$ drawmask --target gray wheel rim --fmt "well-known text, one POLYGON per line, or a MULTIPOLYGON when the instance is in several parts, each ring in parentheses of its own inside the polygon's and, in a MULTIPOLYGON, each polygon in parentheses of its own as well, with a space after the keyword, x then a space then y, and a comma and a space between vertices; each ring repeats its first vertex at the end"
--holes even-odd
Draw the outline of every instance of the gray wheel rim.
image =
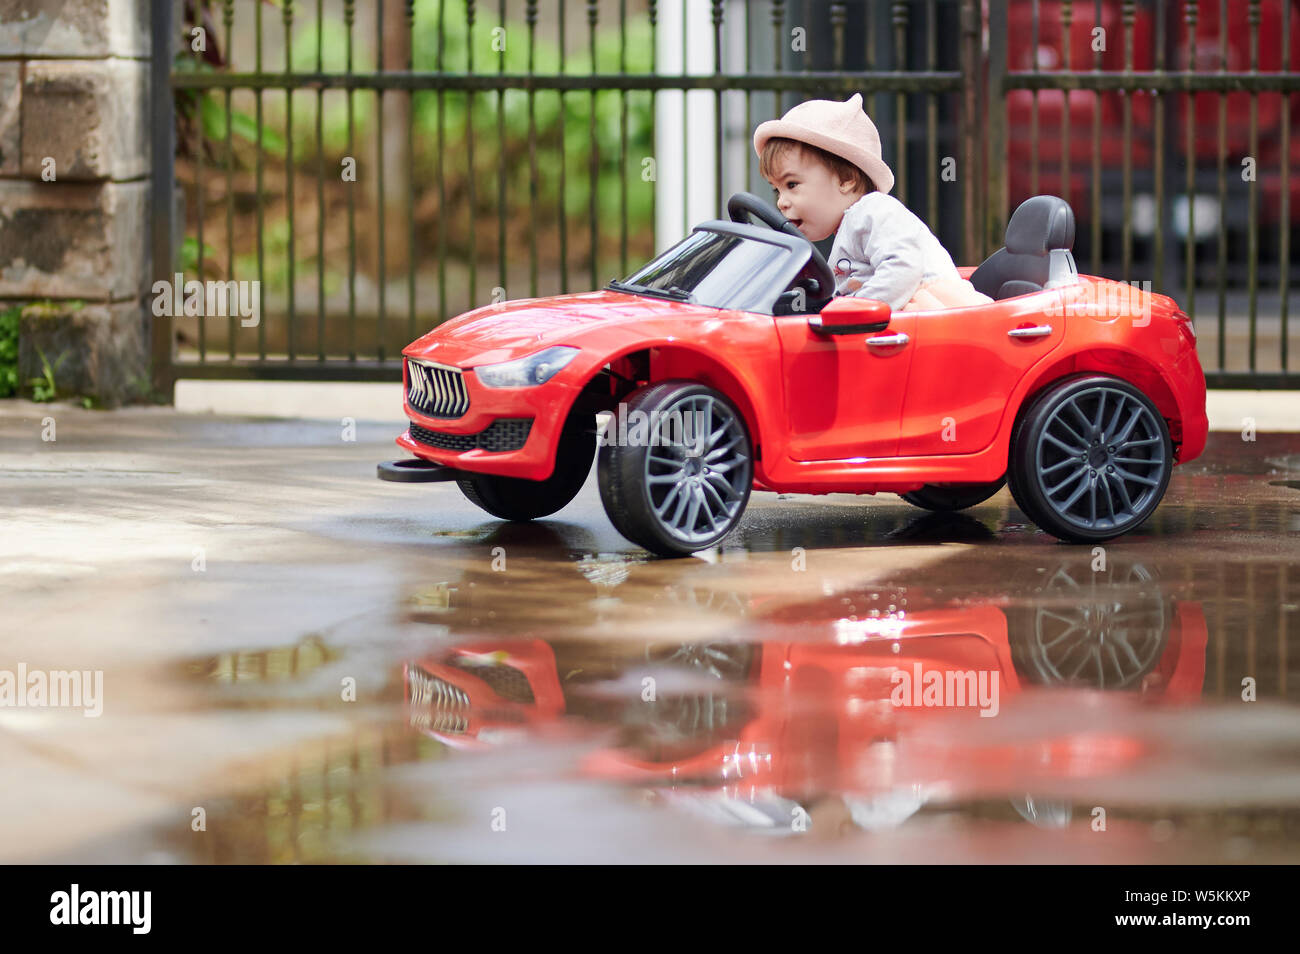
POLYGON ((674 539, 692 545, 722 536, 738 520, 744 501, 748 469, 747 442, 742 423, 728 406, 710 395, 691 395, 677 400, 661 411, 657 421, 652 421, 650 442, 645 459, 644 478, 653 515, 663 530, 674 539))
MULTIPOLYGON (((681 696, 671 695, 660 699, 651 711, 658 740, 661 744, 685 742, 724 728, 736 719, 745 717, 745 707, 732 705, 728 694, 708 692, 681 696)), ((707 643, 693 643, 676 646, 665 656, 652 645, 646 648, 646 660, 696 671, 725 683, 735 683, 744 681, 748 663, 744 657, 749 648, 743 644, 707 643)))
POLYGON ((1068 524, 1086 530, 1113 530, 1139 523, 1159 501, 1168 464, 1161 422, 1142 401, 1116 388, 1099 386, 1076 393, 1057 405, 1040 431, 1035 448, 1035 471, 1045 500, 1054 513, 1068 524))
MULTIPOLYGON (((684 667, 701 672, 720 680, 742 680, 746 671, 747 662, 745 658, 747 648, 741 644, 689 643, 675 647, 672 652, 660 660, 666 665, 684 667)), ((654 646, 647 647, 646 655, 647 661, 655 661, 654 646)))
POLYGON ((1103 690, 1125 689, 1137 684, 1156 664, 1165 646, 1169 623, 1162 597, 1145 597, 1146 588, 1155 586, 1150 572, 1138 563, 1098 579, 1099 574, 1082 567, 1076 571, 1085 581, 1081 585, 1069 569, 1060 567, 1046 585, 1045 592, 1052 597, 1066 597, 1065 605, 1039 606, 1035 614, 1034 637, 1038 670, 1047 685, 1084 685, 1103 690))

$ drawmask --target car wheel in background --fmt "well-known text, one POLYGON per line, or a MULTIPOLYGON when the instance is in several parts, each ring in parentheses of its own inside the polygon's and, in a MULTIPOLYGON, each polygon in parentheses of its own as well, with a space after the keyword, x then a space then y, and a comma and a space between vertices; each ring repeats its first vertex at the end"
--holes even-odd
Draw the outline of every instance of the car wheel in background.
POLYGON ((458 486, 470 501, 493 516, 510 521, 526 521, 554 514, 572 501, 586 481, 595 453, 595 414, 573 413, 567 419, 557 447, 555 469, 550 477, 542 481, 481 474, 459 479, 458 486))
POLYGON ((951 512, 967 509, 983 502, 995 495, 1006 483, 1005 476, 994 482, 981 484, 929 484, 915 491, 901 494, 902 499, 920 508, 938 512, 951 512))
POLYGON ((1172 445, 1166 422, 1152 401, 1137 388, 1115 377, 1090 374, 1065 380, 1053 386, 1035 400, 1016 427, 1010 455, 1010 482, 1017 502, 1023 512, 1041 528, 1059 538, 1074 542, 1096 542, 1111 539, 1133 530, 1149 517, 1163 498, 1173 467, 1172 445))
POLYGON ((735 527, 744 511, 752 487, 753 467, 750 438, 742 415, 726 397, 705 385, 679 381, 654 384, 630 396, 609 422, 606 441, 600 449, 597 468, 600 491, 605 510, 616 529, 629 540, 661 556, 685 555, 717 544, 735 527))

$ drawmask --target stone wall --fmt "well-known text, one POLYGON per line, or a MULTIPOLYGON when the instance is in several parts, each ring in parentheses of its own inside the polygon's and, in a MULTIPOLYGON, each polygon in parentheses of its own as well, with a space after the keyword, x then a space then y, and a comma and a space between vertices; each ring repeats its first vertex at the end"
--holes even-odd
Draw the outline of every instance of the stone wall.
POLYGON ((106 407, 148 396, 148 313, 144 298, 149 286, 149 132, 150 0, 0 0, 0 309, 35 302, 50 303, 24 309, 20 333, 20 379, 25 382, 42 373, 42 356, 58 369, 55 378, 60 394, 91 396, 106 407))

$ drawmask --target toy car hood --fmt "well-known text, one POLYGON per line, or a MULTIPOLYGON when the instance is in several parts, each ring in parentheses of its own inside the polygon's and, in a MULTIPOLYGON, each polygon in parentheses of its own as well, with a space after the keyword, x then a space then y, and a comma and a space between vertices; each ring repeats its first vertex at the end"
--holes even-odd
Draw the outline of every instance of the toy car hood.
POLYGON ((564 344, 581 347, 583 335, 614 325, 660 319, 679 321, 695 317, 718 317, 719 308, 606 289, 544 298, 507 301, 475 309, 447 321, 406 347, 402 354, 462 367, 506 361, 533 353, 545 347, 564 344))

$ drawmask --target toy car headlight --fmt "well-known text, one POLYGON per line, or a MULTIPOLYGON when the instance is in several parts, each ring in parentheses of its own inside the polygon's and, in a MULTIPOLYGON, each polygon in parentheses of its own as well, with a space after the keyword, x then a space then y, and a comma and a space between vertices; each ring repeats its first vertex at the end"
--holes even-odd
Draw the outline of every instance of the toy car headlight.
POLYGON ((579 352, 579 348, 556 346, 526 357, 503 363, 474 367, 474 372, 480 382, 487 387, 520 387, 540 385, 546 382, 571 361, 579 352))

